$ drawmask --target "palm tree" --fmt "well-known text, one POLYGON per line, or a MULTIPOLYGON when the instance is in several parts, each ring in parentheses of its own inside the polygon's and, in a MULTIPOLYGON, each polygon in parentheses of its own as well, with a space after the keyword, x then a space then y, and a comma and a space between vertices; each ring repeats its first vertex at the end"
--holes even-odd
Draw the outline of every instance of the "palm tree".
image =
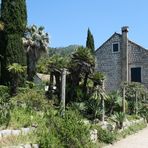
POLYGON ((47 53, 48 46, 49 40, 48 34, 44 32, 44 28, 42 27, 38 27, 34 25, 30 27, 27 27, 25 35, 25 37, 23 37, 23 43, 26 50, 27 60, 27 69, 28 79, 29 81, 33 81, 34 76, 36 73, 36 64, 39 59, 43 53, 47 53))
POLYGON ((94 117, 95 119, 97 114, 101 109, 102 118, 102 122, 104 122, 105 111, 104 100, 106 100, 108 97, 105 92, 105 90, 101 87, 103 86, 96 85, 92 94, 90 98, 90 99, 93 104, 89 104, 92 106, 94 113, 94 117), (101 104, 101 108, 100 110, 100 106, 101 104))
POLYGON ((108 107, 109 115, 113 114, 114 111, 121 111, 122 103, 122 98, 119 93, 119 91, 114 91, 110 93, 108 98, 107 101, 108 107))
POLYGON ((48 70, 50 73, 50 79, 49 88, 49 92, 52 91, 53 87, 53 77, 55 77, 56 92, 59 99, 60 99, 61 89, 61 75, 63 68, 67 68, 68 62, 69 62, 69 58, 60 56, 61 55, 53 55, 53 56, 49 58, 48 63, 48 70))
POLYGON ((13 64, 8 66, 8 70, 10 73, 11 80, 10 83, 10 94, 11 96, 15 96, 17 93, 18 83, 19 79, 19 75, 25 71, 25 67, 17 63, 13 63, 13 64))
POLYGON ((95 62, 94 64, 94 58, 89 49, 88 48, 80 47, 72 54, 71 59, 69 66, 69 72, 71 73, 70 77, 70 81, 72 89, 72 92, 70 96, 71 99, 75 97, 76 93, 76 89, 78 88, 79 84, 80 81, 83 80, 83 86, 82 90, 83 88, 84 98, 85 98, 87 91, 87 86, 86 88, 88 77, 89 75, 93 73, 94 69, 95 62))
POLYGON ((140 103, 140 101, 143 101, 138 99, 142 99, 142 96, 144 92, 144 87, 141 83, 135 82, 130 82, 132 83, 128 83, 126 87, 126 96, 128 100, 129 98, 130 103, 131 101, 133 105, 134 104, 132 112, 134 112, 136 115, 138 112, 138 103, 140 103))

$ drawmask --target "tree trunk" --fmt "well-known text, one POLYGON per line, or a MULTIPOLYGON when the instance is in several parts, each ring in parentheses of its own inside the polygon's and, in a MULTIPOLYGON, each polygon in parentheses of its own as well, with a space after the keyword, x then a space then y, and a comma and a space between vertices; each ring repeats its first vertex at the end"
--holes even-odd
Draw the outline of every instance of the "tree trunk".
POLYGON ((56 90, 59 101, 60 100, 61 90, 61 85, 60 76, 61 76, 59 72, 55 72, 54 75, 55 75, 56 85, 56 90))
POLYGON ((85 75, 83 87, 84 99, 86 98, 87 92, 87 87, 86 84, 87 86, 88 75, 90 74, 86 73, 85 75))
POLYGON ((36 59, 34 54, 33 49, 30 49, 27 53, 27 71, 28 79, 27 77, 28 81, 33 81, 34 79, 34 77, 36 73, 36 59))
POLYGON ((18 74, 11 74, 10 85, 10 95, 12 96, 16 96, 17 94, 18 89, 17 91, 18 88, 18 74))

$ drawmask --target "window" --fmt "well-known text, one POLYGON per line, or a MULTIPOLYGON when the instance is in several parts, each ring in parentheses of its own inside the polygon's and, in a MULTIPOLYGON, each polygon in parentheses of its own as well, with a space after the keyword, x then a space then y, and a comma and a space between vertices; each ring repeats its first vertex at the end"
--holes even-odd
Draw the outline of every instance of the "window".
POLYGON ((113 43, 112 46, 112 52, 119 52, 119 43, 113 43))
POLYGON ((131 68, 131 81, 134 82, 141 82, 141 67, 137 67, 135 68, 131 68))

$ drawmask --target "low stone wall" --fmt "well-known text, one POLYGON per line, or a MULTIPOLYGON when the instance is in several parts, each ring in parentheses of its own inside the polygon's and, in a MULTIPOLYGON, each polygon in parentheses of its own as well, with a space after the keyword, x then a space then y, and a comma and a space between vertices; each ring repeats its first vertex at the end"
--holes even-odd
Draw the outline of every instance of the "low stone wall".
POLYGON ((23 135, 27 134, 36 129, 34 128, 20 128, 22 129, 13 130, 9 129, 3 130, 0 131, 0 138, 8 136, 17 136, 22 134, 23 135))
POLYGON ((39 145, 37 144, 24 144, 26 145, 22 144, 18 146, 14 146, 2 147, 3 148, 39 148, 39 145))

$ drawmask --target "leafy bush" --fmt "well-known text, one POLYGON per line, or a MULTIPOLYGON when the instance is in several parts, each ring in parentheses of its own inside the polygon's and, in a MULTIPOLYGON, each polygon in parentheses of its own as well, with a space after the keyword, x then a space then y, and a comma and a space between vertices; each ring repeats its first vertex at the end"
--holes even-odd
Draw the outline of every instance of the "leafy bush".
POLYGON ((42 148, 43 147, 57 147, 58 144, 58 147, 70 147, 75 148, 80 147, 90 147, 89 134, 89 130, 87 126, 82 122, 79 113, 73 110, 70 110, 65 112, 65 116, 62 118, 61 116, 57 115, 52 115, 54 114, 50 112, 49 111, 47 116, 48 118, 47 126, 46 130, 40 130, 39 135, 40 135, 39 142, 42 148), (49 138, 45 137, 48 136, 49 136, 49 138), (46 138, 43 138, 44 137, 46 138))
POLYGON ((15 107, 11 112, 11 119, 9 123, 9 126, 15 128, 26 127, 35 126, 39 126, 43 121, 44 123, 45 118, 43 117, 42 113, 33 111, 29 111, 25 108, 15 107))
POLYGON ((111 132, 106 129, 102 129, 100 126, 96 126, 96 127, 98 134, 98 140, 101 142, 108 143, 106 144, 113 143, 116 139, 116 133, 115 132, 111 132))
POLYGON ((9 99, 10 98, 8 98, 4 95, 5 96, 0 97, 0 125, 2 125, 6 124, 6 126, 8 126, 10 119, 10 110, 12 109, 12 105, 9 99))
POLYGON ((132 115, 128 115, 126 116, 129 121, 136 120, 140 119, 140 116, 134 114, 132 115))
POLYGON ((118 113, 116 112, 113 117, 112 120, 116 123, 117 127, 117 128, 122 129, 123 127, 123 123, 125 120, 125 113, 121 112, 118 113))
POLYGON ((139 111, 139 115, 142 116, 148 123, 148 104, 146 104, 142 106, 139 111))
POLYGON ((16 97, 12 98, 12 103, 17 106, 21 107, 26 108, 29 110, 33 110, 37 111, 44 110, 45 107, 48 106, 48 101, 47 101, 43 92, 39 90, 30 89, 28 90, 18 94, 16 97))
POLYGON ((9 90, 7 86, 0 85, 0 96, 4 96, 2 95, 7 94, 9 93, 9 90))
POLYGON ((9 98, 9 90, 7 86, 0 85, 0 125, 4 125, 8 126, 8 125, 10 118, 10 111, 12 107, 12 105, 9 98))

